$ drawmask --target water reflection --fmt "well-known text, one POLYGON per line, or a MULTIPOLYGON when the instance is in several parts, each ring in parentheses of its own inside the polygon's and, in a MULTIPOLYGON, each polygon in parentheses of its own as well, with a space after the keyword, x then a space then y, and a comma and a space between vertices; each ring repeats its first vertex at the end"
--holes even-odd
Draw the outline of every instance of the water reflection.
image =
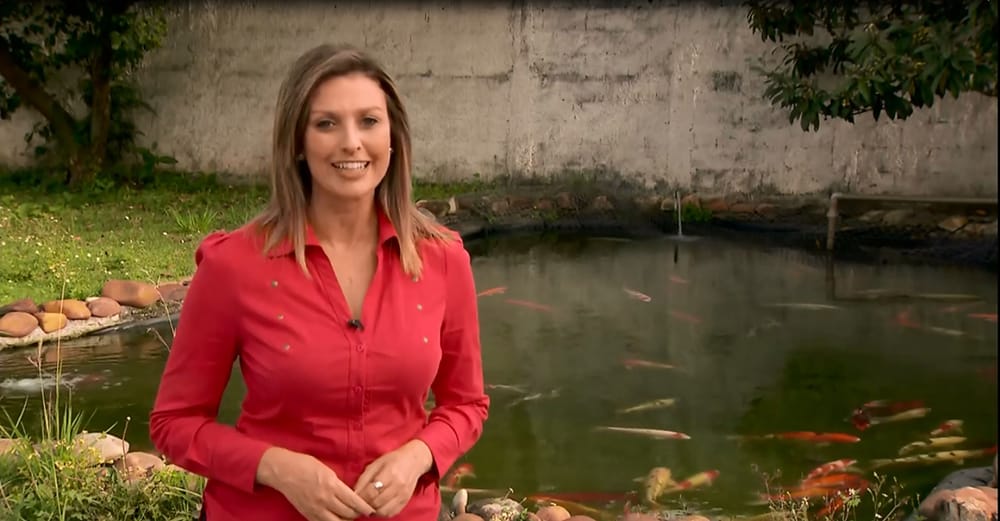
MULTIPOLYGON (((822 462, 849 457, 863 461, 895 456, 901 446, 924 437, 944 419, 964 419, 969 449, 996 444, 996 324, 969 314, 996 312, 996 274, 939 268, 838 265, 828 272, 824 259, 802 253, 715 241, 571 239, 533 236, 470 244, 478 288, 506 287, 503 292, 479 298, 486 378, 494 404, 482 440, 466 458, 477 470, 472 488, 511 488, 523 495, 556 491, 627 491, 655 464, 669 467, 677 478, 716 468, 721 474, 713 486, 692 491, 666 501, 743 512, 763 488, 760 472, 780 472, 792 481, 822 462), (877 399, 922 400, 932 411, 926 418, 877 426, 860 434, 846 419, 856 406, 877 399), (861 436, 861 443, 820 445, 781 441, 737 442, 731 436, 784 431, 844 432, 861 436), (840 297, 878 288, 903 293, 974 294, 977 302, 846 300, 840 297), (687 433, 691 440, 653 440, 621 433, 595 431, 597 425, 662 429, 687 433), (666 396, 677 400, 672 407, 622 414, 621 408, 666 396), (674 365, 678 369, 626 368, 623 361, 630 358, 674 365), (836 309, 782 306, 795 303, 834 305, 836 309), (625 288, 650 296, 649 303, 633 297, 625 288), (523 386, 523 394, 507 386, 523 386)), ((39 376, 29 357, 49 372, 60 358, 71 376, 97 375, 92 384, 73 387, 78 408, 97 411, 91 426, 99 428, 132 417, 128 437, 136 448, 149 448, 146 420, 167 351, 153 331, 134 331, 67 342, 60 350, 0 352, 0 380, 39 376)), ((917 492, 925 491, 954 467, 941 465, 892 471, 917 492)), ((237 415, 243 386, 236 375, 226 393, 221 415, 229 422, 237 415)), ((4 389, 3 406, 37 402, 37 393, 4 389)), ((155 331, 169 341, 169 326, 155 331)))

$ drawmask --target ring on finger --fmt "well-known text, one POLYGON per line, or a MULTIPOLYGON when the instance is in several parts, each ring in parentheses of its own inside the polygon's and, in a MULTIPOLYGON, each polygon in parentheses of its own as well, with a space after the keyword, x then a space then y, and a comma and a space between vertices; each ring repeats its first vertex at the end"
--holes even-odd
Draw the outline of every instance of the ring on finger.
POLYGON ((384 489, 384 483, 380 481, 376 481, 372 483, 372 486, 378 491, 380 491, 383 487, 384 489))

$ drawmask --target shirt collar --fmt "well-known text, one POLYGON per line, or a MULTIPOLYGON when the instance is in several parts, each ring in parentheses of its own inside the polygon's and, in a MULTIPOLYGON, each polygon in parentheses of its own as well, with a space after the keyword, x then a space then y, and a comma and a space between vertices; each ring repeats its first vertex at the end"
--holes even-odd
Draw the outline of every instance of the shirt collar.
MULTIPOLYGON (((398 239, 396 229, 380 204, 376 202, 376 209, 379 231, 378 244, 381 246, 391 239, 398 239)), ((293 243, 289 237, 285 237, 269 252, 268 256, 273 257, 292 255, 294 251, 293 243)), ((315 234, 313 226, 307 221, 305 229, 305 245, 307 248, 311 246, 321 246, 315 234)))

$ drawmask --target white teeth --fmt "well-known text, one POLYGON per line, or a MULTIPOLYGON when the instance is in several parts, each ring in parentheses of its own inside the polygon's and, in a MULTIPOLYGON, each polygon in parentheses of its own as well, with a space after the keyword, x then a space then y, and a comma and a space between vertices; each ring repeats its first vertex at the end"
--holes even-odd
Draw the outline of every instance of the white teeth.
POLYGON ((345 169, 349 170, 360 169, 364 168, 368 166, 368 162, 364 161, 351 161, 347 162, 337 162, 333 163, 333 166, 338 169, 345 169))

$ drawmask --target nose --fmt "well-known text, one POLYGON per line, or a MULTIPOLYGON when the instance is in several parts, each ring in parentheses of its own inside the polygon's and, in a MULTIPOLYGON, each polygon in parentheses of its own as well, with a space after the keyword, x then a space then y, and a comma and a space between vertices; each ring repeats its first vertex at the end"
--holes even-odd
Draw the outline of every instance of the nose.
POLYGON ((361 141, 360 132, 356 125, 352 124, 345 124, 343 127, 343 140, 342 145, 344 153, 352 153, 361 149, 361 141))

